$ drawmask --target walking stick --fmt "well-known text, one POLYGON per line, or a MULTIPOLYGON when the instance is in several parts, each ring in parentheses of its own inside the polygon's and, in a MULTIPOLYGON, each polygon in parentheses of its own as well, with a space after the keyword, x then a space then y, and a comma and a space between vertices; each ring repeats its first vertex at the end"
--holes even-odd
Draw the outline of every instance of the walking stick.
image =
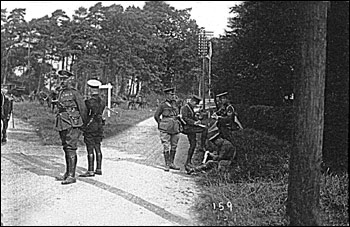
POLYGON ((12 121, 12 127, 15 128, 15 124, 14 119, 13 112, 11 113, 12 121))

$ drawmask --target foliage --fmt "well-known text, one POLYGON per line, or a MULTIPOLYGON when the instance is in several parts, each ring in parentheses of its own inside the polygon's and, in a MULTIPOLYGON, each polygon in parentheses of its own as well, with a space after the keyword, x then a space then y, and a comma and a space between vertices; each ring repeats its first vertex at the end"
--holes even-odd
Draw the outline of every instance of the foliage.
POLYGON ((294 128, 296 117, 296 110, 294 106, 280 106, 278 107, 259 105, 250 106, 246 105, 236 105, 235 107, 238 113, 239 119, 245 128, 249 128, 261 131, 285 141, 292 142, 294 134, 294 128))
MULTIPOLYGON (((235 165, 227 172, 212 169, 204 173, 197 175, 196 180, 204 190, 200 193, 195 205, 195 209, 198 213, 198 218, 207 226, 244 226, 271 225, 275 226, 288 225, 289 220, 286 214, 287 191, 288 181, 288 157, 287 153, 289 145, 263 133, 252 130, 245 130, 236 136, 235 142, 238 154, 238 158, 235 165)), ((337 175, 326 172, 322 174, 320 193, 321 216, 323 216, 323 224, 328 225, 349 226, 348 205, 348 174, 337 175)))
POLYGON ((231 12, 235 17, 230 18, 228 28, 231 30, 213 47, 219 50, 213 59, 213 71, 217 71, 217 78, 215 78, 216 90, 227 90, 231 93, 234 103, 243 103, 253 105, 281 105, 284 95, 294 92, 293 83, 297 66, 297 59, 299 47, 297 34, 298 23, 296 14, 297 10, 296 3, 292 2, 270 1, 266 2, 256 1, 248 1, 231 8, 231 12))
POLYGON ((71 20, 63 10, 56 10, 51 15, 40 18, 35 18, 28 22, 24 20, 25 9, 16 9, 8 15, 6 9, 2 9, 2 57, 2 69, 1 78, 4 83, 8 75, 14 81, 14 77, 10 72, 21 66, 25 69, 25 85, 40 90, 44 85, 43 76, 52 70, 45 66, 50 63, 51 68, 60 61, 60 68, 71 70, 76 74, 77 86, 82 92, 86 92, 86 81, 90 78, 98 78, 104 83, 110 82, 114 87, 113 91, 115 96, 132 95, 132 85, 138 85, 143 94, 161 91, 164 86, 176 86, 184 91, 191 91, 198 75, 193 74, 199 63, 196 56, 198 26, 194 20, 190 19, 190 9, 178 10, 164 2, 146 2, 143 9, 132 6, 125 9, 120 5, 102 6, 101 1, 88 9, 81 7, 76 10, 71 20))

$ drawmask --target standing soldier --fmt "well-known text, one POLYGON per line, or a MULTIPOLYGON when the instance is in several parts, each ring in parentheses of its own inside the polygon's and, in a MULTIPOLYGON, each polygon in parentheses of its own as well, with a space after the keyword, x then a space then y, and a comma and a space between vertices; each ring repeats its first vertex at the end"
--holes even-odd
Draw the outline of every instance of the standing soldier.
POLYGON ((84 141, 86 145, 87 152, 88 166, 88 171, 85 173, 80 175, 80 177, 92 177, 96 175, 102 175, 102 168, 101 170, 102 159, 101 144, 103 137, 103 132, 104 120, 102 116, 104 110, 106 106, 105 101, 101 97, 99 92, 99 88, 102 84, 99 80, 91 79, 87 83, 90 89, 90 93, 91 97, 85 101, 86 106, 88 114, 87 122, 83 128, 84 141), (95 153, 96 157, 97 167, 94 173, 94 167, 95 153))
POLYGON ((160 136, 161 142, 163 146, 163 152, 165 160, 165 171, 169 171, 169 169, 180 170, 180 167, 175 166, 174 162, 177 146, 179 140, 180 126, 178 108, 174 104, 175 97, 174 88, 170 88, 163 90, 167 95, 166 100, 159 105, 154 115, 154 118, 158 124, 158 128, 160 132, 160 136))
POLYGON ((205 145, 207 137, 208 132, 208 128, 204 125, 200 123, 202 122, 197 118, 197 116, 194 111, 194 107, 200 102, 201 98, 195 95, 193 95, 188 103, 182 107, 180 111, 181 115, 180 115, 184 123, 183 129, 183 133, 187 135, 190 146, 188 152, 187 159, 185 164, 185 168, 186 170, 193 167, 191 160, 195 150, 197 142, 196 135, 197 137, 197 133, 201 133, 201 146, 199 150, 205 151, 205 145))
POLYGON ((61 184, 70 184, 76 182, 75 174, 77 162, 77 146, 78 140, 81 134, 81 128, 87 119, 87 112, 85 104, 82 95, 71 85, 74 79, 74 75, 72 73, 65 70, 58 70, 57 73, 59 77, 61 83, 61 87, 58 97, 58 99, 54 101, 57 102, 58 112, 56 116, 56 122, 55 126, 59 133, 65 155, 66 167, 66 171, 62 177, 56 177, 56 180, 62 181, 61 184))
POLYGON ((1 119, 2 123, 1 140, 1 144, 6 144, 7 142, 7 132, 8 126, 13 109, 13 96, 9 94, 9 87, 6 85, 2 85, 1 88, 1 119))

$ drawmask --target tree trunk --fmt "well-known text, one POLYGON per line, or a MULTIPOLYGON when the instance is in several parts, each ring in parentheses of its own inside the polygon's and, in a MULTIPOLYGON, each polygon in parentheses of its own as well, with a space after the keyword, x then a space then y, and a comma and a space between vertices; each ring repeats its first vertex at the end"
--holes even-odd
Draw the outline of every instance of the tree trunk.
POLYGON ((322 147, 324 120, 324 100, 325 78, 326 52, 326 40, 327 2, 314 2, 300 2, 302 15, 301 44, 301 60, 300 77, 298 80, 296 98, 298 110, 296 132, 290 159, 287 212, 290 218, 290 225, 295 226, 318 226, 322 224, 321 218, 319 212, 320 184, 322 153, 322 147))

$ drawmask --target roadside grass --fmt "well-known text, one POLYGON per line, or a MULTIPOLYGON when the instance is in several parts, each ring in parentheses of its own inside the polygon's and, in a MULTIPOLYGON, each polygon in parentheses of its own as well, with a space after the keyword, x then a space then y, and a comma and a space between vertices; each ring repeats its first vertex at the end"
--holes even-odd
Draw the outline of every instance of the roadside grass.
MULTIPOLYGON (((58 131, 56 131, 54 127, 55 123, 55 114, 46 106, 41 105, 37 102, 14 102, 14 116, 29 123, 35 127, 37 132, 39 136, 42 140, 43 145, 61 145, 58 131)), ((122 132, 132 126, 152 116, 153 116, 155 110, 150 108, 137 110, 129 110, 121 108, 116 108, 114 109, 118 114, 111 112, 109 118, 107 115, 107 111, 105 111, 104 116, 107 120, 104 129, 104 134, 105 138, 109 138, 122 132)), ((79 141, 79 145, 84 145, 83 141, 83 137, 81 136, 79 141)))
MULTIPOLYGON (((278 226, 290 224, 286 215, 286 206, 288 178, 288 164, 290 145, 286 142, 277 139, 264 133, 249 129, 236 132, 234 141, 237 152, 237 164, 226 172, 219 171, 215 169, 199 175, 195 178, 198 184, 202 186, 203 191, 200 195, 194 207, 202 224, 206 226, 249 226, 266 225, 278 226)), ((324 225, 339 226, 349 226, 348 203, 349 178, 347 173, 335 175, 335 174, 323 173, 321 181, 320 202, 322 215, 324 219, 324 225)), ((33 125, 42 139, 44 145, 61 145, 58 132, 54 130, 55 116, 48 107, 43 106, 36 102, 22 102, 14 104, 14 116, 23 120, 33 125)), ((108 138, 121 132, 143 120, 153 116, 154 109, 136 110, 128 110, 121 108, 116 108, 117 114, 111 112, 111 117, 107 119, 105 129, 105 137, 108 138)), ((202 160, 198 153, 193 159, 202 160)), ((81 136, 80 143, 84 144, 81 136)))
MULTIPOLYGON (((289 225, 289 221, 286 213, 286 208, 288 181, 288 156, 290 148, 288 143, 279 140, 274 137, 250 129, 246 129, 236 134, 235 144, 238 154, 236 162, 232 168, 225 172, 214 169, 200 174, 195 178, 198 184, 202 186, 203 190, 196 203, 195 209, 199 215, 199 220, 206 226, 280 226, 289 225)), ((341 175, 336 175, 324 173, 321 180, 320 200, 321 214, 324 225, 339 226, 349 226, 348 205, 348 172, 341 175)))

